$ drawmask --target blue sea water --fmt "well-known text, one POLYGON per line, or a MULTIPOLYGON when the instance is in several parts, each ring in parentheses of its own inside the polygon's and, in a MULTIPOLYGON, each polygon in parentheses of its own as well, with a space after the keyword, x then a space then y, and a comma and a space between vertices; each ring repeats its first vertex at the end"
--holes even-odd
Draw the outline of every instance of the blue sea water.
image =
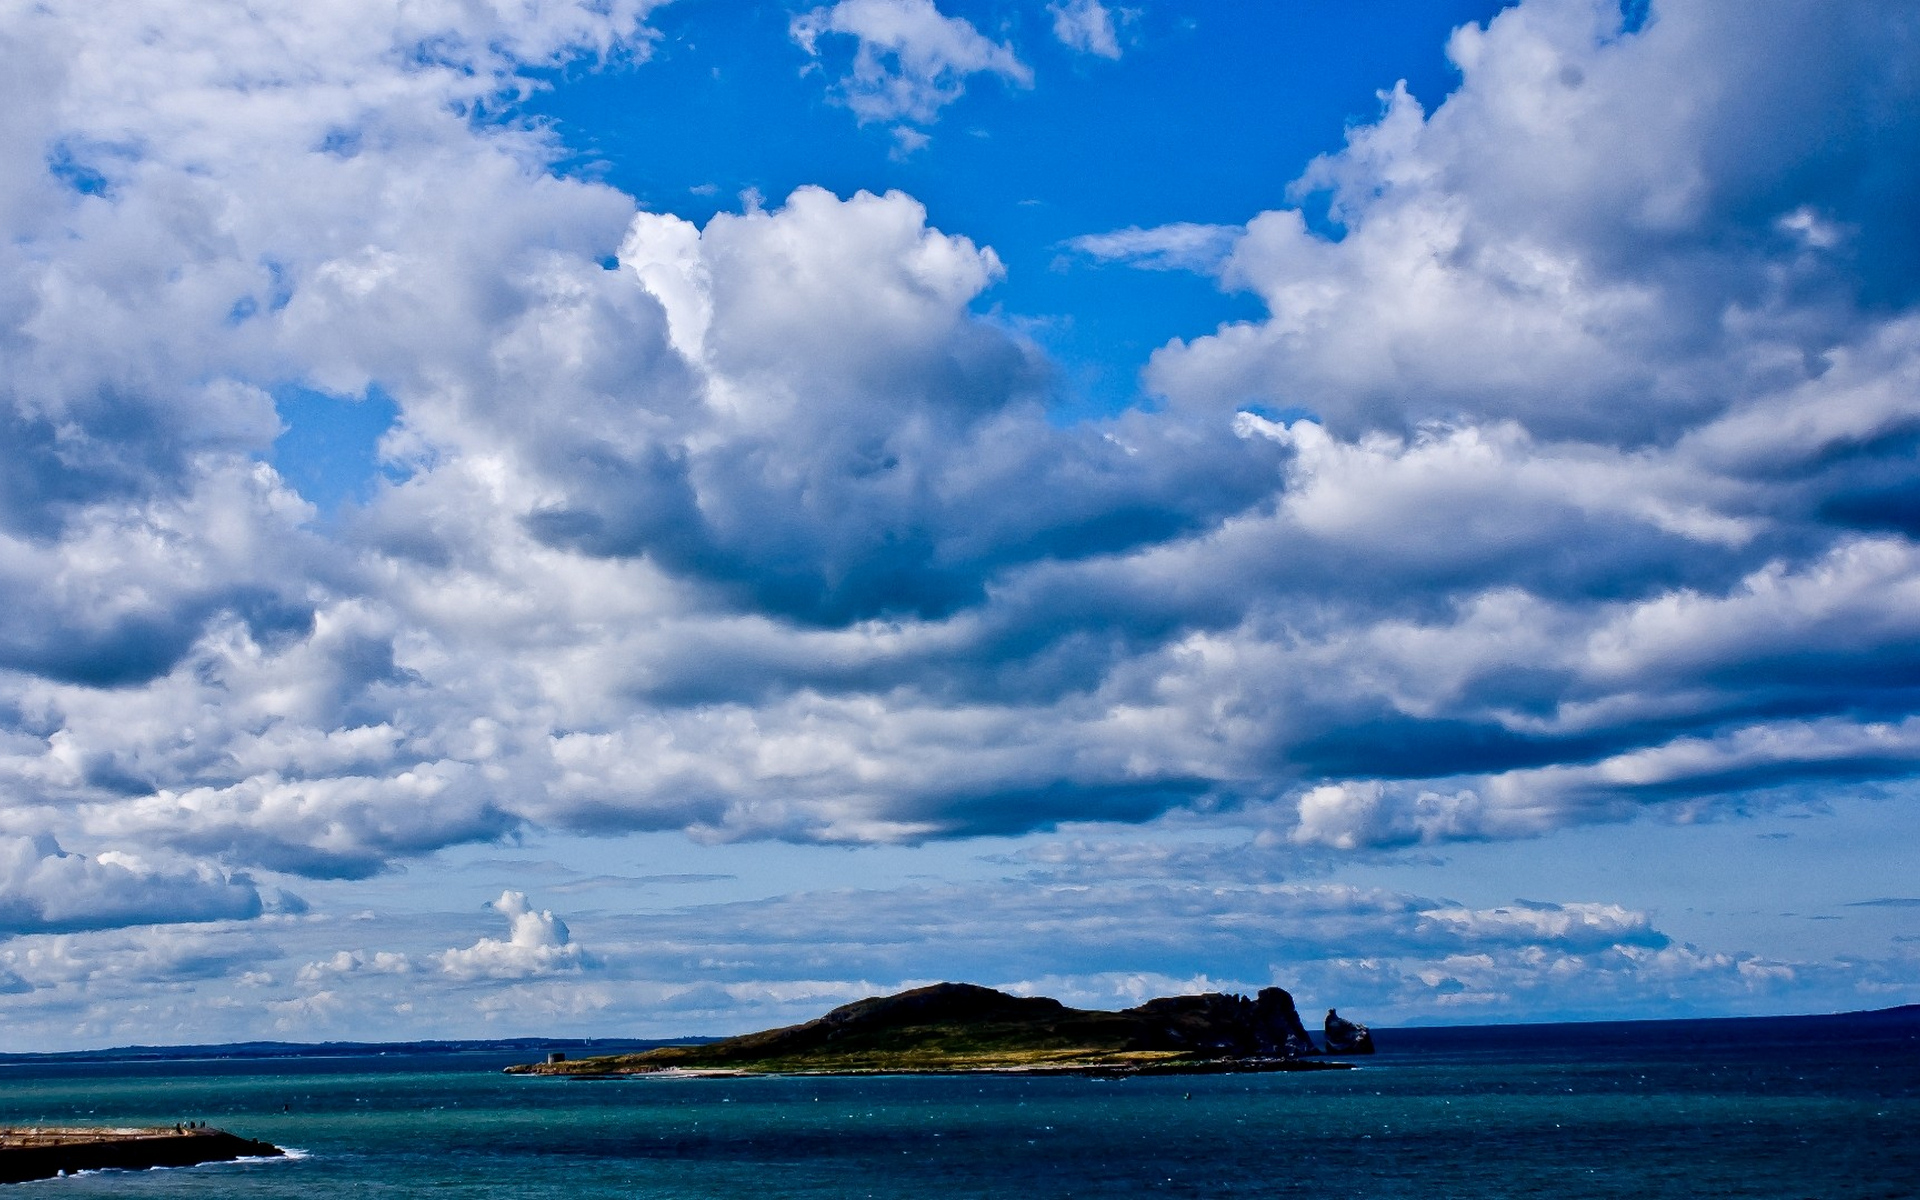
POLYGON ((396 1054, 332 1058, 29 1062, 0 1065, 0 1123, 159 1123, 193 1119, 300 1150, 292 1159, 141 1172, 108 1172, 14 1186, 20 1197, 254 1197, 641 1198, 1224 1196, 1351 1198, 1653 1197, 1900 1198, 1920 1196, 1920 1008, 1864 1017, 1379 1031, 1381 1053, 1351 1071, 1104 1081, 1013 1077, 569 1081, 502 1076, 497 1068, 526 1054, 396 1054))

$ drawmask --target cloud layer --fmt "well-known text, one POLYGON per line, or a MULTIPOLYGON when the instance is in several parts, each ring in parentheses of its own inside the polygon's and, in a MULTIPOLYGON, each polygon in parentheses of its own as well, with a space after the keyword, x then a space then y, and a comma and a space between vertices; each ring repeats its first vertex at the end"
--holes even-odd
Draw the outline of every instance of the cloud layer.
MULTIPOLYGON (((579 914, 564 922, 513 890, 492 905, 510 921, 511 935, 438 950, 474 936, 476 917, 271 916, 250 935, 239 926, 155 930, 134 944, 122 932, 23 936, 0 948, 0 989, 15 1027, 101 1041, 269 1037, 654 1036, 734 1032, 811 1018, 836 1003, 941 979, 964 978, 1091 1007, 1122 1007, 1161 994, 1287 986, 1307 1011, 1334 1006, 1378 1024, 1483 1020, 1550 1013, 1564 1017, 1771 1011, 1787 997, 1843 1008, 1875 1006, 1909 993, 1915 958, 1909 946, 1884 957, 1774 957, 1706 950, 1671 938, 1646 912, 1602 901, 1527 901, 1481 907, 1394 889, 1330 883, 1184 879, 1179 846, 1135 846, 1131 859, 1111 845, 1063 843, 1037 848, 1024 875, 977 882, 798 892, 757 901, 579 914)), ((1221 877, 1259 864, 1260 848, 1211 844, 1207 858, 1221 877)))
MULTIPOLYGON (((1069 822, 1244 809, 1289 846, 1337 850, 1531 835, 1660 807, 1754 804, 1802 788, 1907 779, 1920 759, 1920 562, 1913 451, 1920 410, 1914 26, 1898 4, 1777 3, 1761 14, 1675 0, 1635 32, 1598 0, 1531 0, 1453 38, 1460 88, 1430 112, 1404 91, 1245 227, 1183 226, 1081 238, 1093 258, 1207 272, 1263 301, 1267 315, 1161 349, 1146 370, 1152 402, 1101 420, 1056 420, 1067 385, 1016 323, 985 313, 1002 261, 904 195, 802 190, 695 225, 551 169, 563 149, 510 114, 535 70, 588 57, 645 57, 647 4, 379 5, 148 5, 140 16, 56 2, 7 15, 9 126, 0 136, 0 413, 9 465, 0 488, 0 829, 9 840, 0 907, 16 933, 259 913, 248 869, 342 878, 527 826, 861 842, 1025 832, 1069 822), (323 515, 268 464, 287 387, 395 403, 368 503, 323 515)), ((845 2, 797 17, 791 33, 812 53, 855 39, 839 98, 863 119, 923 126, 976 74, 1031 81, 1014 50, 926 4, 845 2)), ((1571 955, 1678 955, 1637 916, 1605 907, 1465 911, 1384 901, 1385 921, 1429 956, 1461 955, 1464 991, 1497 990, 1498 940, 1515 930, 1571 955)), ((445 970, 489 979, 579 962, 557 921, 502 898, 515 935, 446 953, 445 970)), ((1054 5, 1063 36, 1106 54, 1101 5, 1054 5)), ((1277 930, 1320 900, 1274 899, 1277 930)))

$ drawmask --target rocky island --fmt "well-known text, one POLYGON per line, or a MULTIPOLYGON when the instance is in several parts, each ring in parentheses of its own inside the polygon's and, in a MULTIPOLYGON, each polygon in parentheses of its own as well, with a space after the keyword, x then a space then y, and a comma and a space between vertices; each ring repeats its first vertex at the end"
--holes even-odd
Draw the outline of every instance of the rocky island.
POLYGON ((0 1128, 0 1183, 15 1183, 90 1170, 112 1169, 143 1170, 158 1167, 180 1167, 252 1157, 279 1157, 285 1153, 275 1145, 204 1127, 193 1128, 178 1126, 122 1128, 50 1126, 0 1128))
MULTIPOLYGON (((611 1078, 648 1075, 752 1075, 1010 1072, 1103 1075, 1251 1072, 1339 1068, 1348 1064, 1327 1061, 1301 1022, 1292 996, 1282 988, 1265 988, 1255 998, 1217 993, 1161 998, 1118 1012, 1076 1009, 1049 998, 1016 996, 971 984, 943 983, 848 1004, 806 1023, 695 1045, 662 1047, 638 1053, 512 1066, 507 1073, 578 1078, 611 1078)), ((1329 1034, 1338 1020, 1343 1054, 1373 1052, 1366 1029, 1329 1013, 1329 1034)))

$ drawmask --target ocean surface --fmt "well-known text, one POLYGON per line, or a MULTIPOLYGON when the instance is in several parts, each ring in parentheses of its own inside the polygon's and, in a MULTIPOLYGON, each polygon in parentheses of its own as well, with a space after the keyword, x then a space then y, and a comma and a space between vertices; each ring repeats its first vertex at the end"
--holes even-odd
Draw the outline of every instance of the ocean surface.
POLYGON ((529 1058, 525 1050, 130 1061, 43 1060, 0 1064, 0 1123, 171 1123, 192 1119, 298 1150, 291 1159, 140 1172, 105 1172, 11 1187, 23 1197, 260 1197, 631 1198, 1257 1196, 1342 1198, 1705 1197, 1907 1198, 1920 1196, 1920 1007, 1855 1017, 1375 1031, 1382 1052, 1350 1071, 1103 1081, 1022 1077, 577 1081, 504 1077, 498 1067, 529 1058))

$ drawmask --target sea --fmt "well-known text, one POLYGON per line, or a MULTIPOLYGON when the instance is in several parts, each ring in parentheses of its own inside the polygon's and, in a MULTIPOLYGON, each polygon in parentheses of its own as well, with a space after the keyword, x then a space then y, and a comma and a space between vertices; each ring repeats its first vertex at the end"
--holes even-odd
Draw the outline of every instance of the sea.
POLYGON ((1108 1080, 1019 1076, 572 1080, 505 1076, 499 1068, 529 1058, 528 1047, 363 1047, 279 1052, 211 1050, 0 1061, 0 1124, 162 1124, 194 1120, 289 1148, 288 1158, 165 1170, 89 1173, 0 1189, 20 1197, 413 1197, 593 1200, 600 1198, 1057 1197, 1574 1198, 1727 1197, 1887 1200, 1920 1197, 1920 1006, 1848 1016, 1375 1030, 1379 1052, 1347 1071, 1108 1080))

